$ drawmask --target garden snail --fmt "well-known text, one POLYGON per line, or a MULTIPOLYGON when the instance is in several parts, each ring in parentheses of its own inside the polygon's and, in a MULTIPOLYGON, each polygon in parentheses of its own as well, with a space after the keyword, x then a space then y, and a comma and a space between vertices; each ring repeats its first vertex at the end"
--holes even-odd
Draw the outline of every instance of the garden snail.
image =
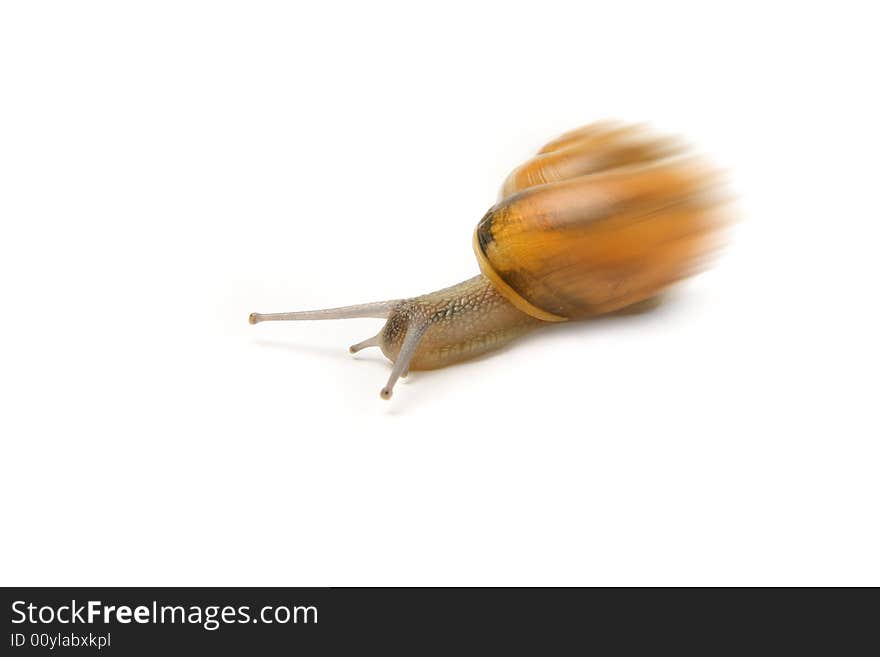
POLYGON ((644 128, 602 122, 576 129, 546 144, 536 156, 514 170, 504 182, 499 200, 476 225, 472 243, 482 273, 457 285, 418 297, 322 310, 273 314, 250 314, 249 322, 375 317, 387 320, 380 333, 349 348, 352 353, 377 345, 394 364, 381 396, 388 399, 398 378, 413 370, 435 369, 486 353, 545 323, 587 318, 622 310, 653 299, 667 287, 699 270, 717 245, 722 222, 715 172, 674 140, 649 134, 644 128))

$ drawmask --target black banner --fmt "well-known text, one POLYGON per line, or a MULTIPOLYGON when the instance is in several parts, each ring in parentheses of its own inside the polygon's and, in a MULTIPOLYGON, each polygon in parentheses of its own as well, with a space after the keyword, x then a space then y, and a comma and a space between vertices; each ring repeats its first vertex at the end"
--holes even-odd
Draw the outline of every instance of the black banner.
MULTIPOLYGON (((836 652, 861 645, 878 614, 877 590, 795 589, 341 589, 274 588, 3 588, 5 630, 3 654, 88 654, 144 655, 169 654, 253 654, 260 651, 335 654, 369 651, 415 653, 441 648, 457 653, 492 652, 508 646, 538 654, 558 654, 604 646, 618 653, 659 647, 712 651, 723 646, 752 651, 787 650, 800 643, 836 652)), ((866 639, 876 646, 876 636, 866 639)))

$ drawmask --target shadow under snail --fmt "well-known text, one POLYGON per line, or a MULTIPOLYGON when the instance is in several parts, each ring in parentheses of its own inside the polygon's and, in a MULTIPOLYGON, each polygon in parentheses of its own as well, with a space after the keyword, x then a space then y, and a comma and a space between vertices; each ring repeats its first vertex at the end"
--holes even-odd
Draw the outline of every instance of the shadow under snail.
POLYGON ((504 182, 499 200, 476 225, 472 243, 482 273, 457 285, 418 297, 321 310, 268 314, 252 313, 248 321, 311 320, 373 317, 387 320, 380 333, 349 348, 352 353, 377 345, 394 364, 380 397, 390 399, 396 380, 411 370, 435 369, 484 354, 545 323, 589 318, 651 303, 670 285, 700 270, 717 247, 723 220, 716 170, 694 156, 677 140, 652 134, 642 127, 600 122, 571 131, 548 143, 531 159, 515 169, 504 182))

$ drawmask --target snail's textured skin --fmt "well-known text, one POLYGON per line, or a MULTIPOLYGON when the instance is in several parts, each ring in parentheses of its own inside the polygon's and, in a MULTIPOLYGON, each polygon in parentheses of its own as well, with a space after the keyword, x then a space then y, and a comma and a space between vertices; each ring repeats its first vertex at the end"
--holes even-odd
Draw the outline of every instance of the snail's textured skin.
POLYGON ((434 369, 475 357, 500 347, 523 333, 540 326, 543 322, 521 312, 502 296, 484 276, 480 275, 454 286, 425 295, 397 302, 380 334, 380 348, 390 360, 395 361, 405 335, 411 325, 428 325, 409 367, 414 370, 434 369))

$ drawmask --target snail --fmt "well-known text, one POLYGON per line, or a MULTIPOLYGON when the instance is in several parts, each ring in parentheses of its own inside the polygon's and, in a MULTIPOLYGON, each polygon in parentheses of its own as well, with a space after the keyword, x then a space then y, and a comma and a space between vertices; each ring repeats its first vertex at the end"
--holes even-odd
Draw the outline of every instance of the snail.
POLYGON ((651 304, 671 285, 702 269, 717 246, 722 219, 715 171, 693 155, 677 140, 651 134, 645 128, 602 121, 568 132, 545 145, 534 157, 512 171, 503 184, 498 201, 477 224, 472 239, 481 274, 456 285, 417 297, 321 310, 250 315, 249 323, 282 320, 317 320, 372 317, 387 320, 379 333, 350 347, 352 353, 377 345, 394 366, 380 396, 389 400, 397 379, 412 370, 428 370, 447 366, 494 350, 527 332, 550 323, 584 319, 651 304))

